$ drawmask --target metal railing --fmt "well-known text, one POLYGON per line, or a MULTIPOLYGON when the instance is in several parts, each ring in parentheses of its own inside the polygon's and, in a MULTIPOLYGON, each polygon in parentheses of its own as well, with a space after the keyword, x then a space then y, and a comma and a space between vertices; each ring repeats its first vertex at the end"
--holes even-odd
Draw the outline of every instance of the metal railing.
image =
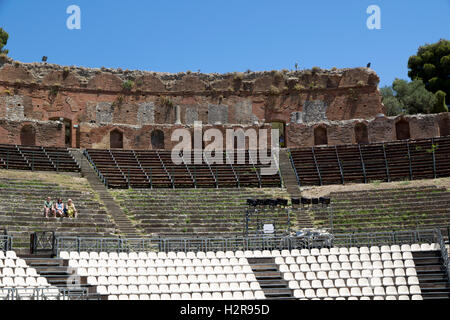
POLYGON ((84 150, 83 153, 88 160, 89 162, 92 166, 95 172, 96 172, 100 179, 107 188, 108 186, 108 182, 107 180, 100 171, 95 164, 96 163, 92 160, 90 155, 88 151, 86 150, 84 150))
POLYGON ((287 150, 290 162, 295 174, 298 185, 301 186, 300 180, 299 177, 296 166, 295 165, 292 157, 291 150, 289 149, 287 150))
POLYGON ((11 235, 6 234, 6 229, 4 234, 0 234, 0 251, 8 251, 12 250, 12 248, 13 236, 11 235))
POLYGON ((423 230, 401 231, 385 232, 363 233, 341 234, 334 234, 334 246, 356 247, 367 246, 392 245, 397 245, 419 243, 438 243, 439 239, 439 229, 421 229, 423 230))
POLYGON ((149 251, 164 252, 212 251, 263 250, 275 250, 311 248, 328 246, 343 247, 359 247, 363 246, 423 243, 440 243, 438 228, 421 230, 390 232, 339 234, 333 235, 332 240, 325 245, 323 240, 301 241, 294 237, 265 235, 256 237, 251 236, 247 237, 237 236, 233 238, 142 238, 135 239, 113 238, 73 237, 56 236, 54 254, 58 256, 61 251, 131 252, 149 251))
POLYGON ((52 252, 54 247, 55 247, 55 232, 53 231, 46 231, 42 232, 35 232, 30 235, 30 253, 32 254, 36 254, 40 252, 52 252))
POLYGON ((441 254, 443 261, 443 265, 445 269, 448 280, 450 283, 450 262, 448 250, 447 251, 445 240, 444 242, 444 237, 443 237, 440 229, 437 229, 438 239, 439 247, 440 245, 441 254))
POLYGON ((35 288, 0 288, 0 300, 85 300, 93 297, 90 297, 87 288, 81 288, 76 290, 76 291, 64 288, 48 287, 39 287, 35 288))

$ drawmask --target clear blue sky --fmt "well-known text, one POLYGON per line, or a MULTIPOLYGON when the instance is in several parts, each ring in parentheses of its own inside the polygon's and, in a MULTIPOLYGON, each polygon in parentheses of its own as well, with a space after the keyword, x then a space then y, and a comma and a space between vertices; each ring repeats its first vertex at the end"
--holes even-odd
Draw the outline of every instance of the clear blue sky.
POLYGON ((324 68, 365 66, 370 60, 373 69, 381 76, 381 85, 391 84, 396 77, 407 79, 407 60, 421 44, 437 42, 440 38, 450 39, 450 0, 307 0, 130 0, 126 1, 104 0, 0 0, 0 25, 11 35, 7 47, 12 58, 25 62, 40 61, 43 55, 48 56, 51 63, 92 67, 106 67, 167 72, 195 71, 220 73, 251 70, 293 69, 296 61, 301 69, 317 66, 324 68), (381 8, 382 30, 368 30, 366 26, 366 8, 374 3, 381 8), (67 15, 66 8, 73 3, 81 8, 81 30, 68 30, 66 26, 67 15))

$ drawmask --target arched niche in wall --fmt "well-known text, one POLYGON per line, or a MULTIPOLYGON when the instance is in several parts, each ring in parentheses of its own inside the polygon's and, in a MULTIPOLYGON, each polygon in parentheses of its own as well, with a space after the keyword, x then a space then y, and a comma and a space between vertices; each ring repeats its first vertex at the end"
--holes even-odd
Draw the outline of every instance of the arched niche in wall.
POLYGON ((361 122, 361 123, 356 124, 354 128, 355 136, 355 140, 357 144, 368 144, 369 142, 368 133, 368 129, 366 124, 361 122))
POLYGON ((153 130, 151 134, 151 139, 152 149, 165 149, 164 136, 164 132, 160 130, 153 130))
POLYGON ((441 137, 448 136, 450 135, 450 117, 445 117, 447 118, 440 119, 439 124, 439 129, 440 135, 441 137))
POLYGON ((123 132, 118 129, 115 129, 110 132, 110 148, 113 149, 123 149, 123 132))
POLYGON ((35 128, 31 125, 25 125, 21 128, 20 137, 21 145, 26 146, 35 146, 36 144, 36 135, 35 128))
POLYGON ((401 120, 400 120, 395 124, 396 130, 396 139, 399 140, 405 140, 410 139, 410 128, 409 123, 407 120, 403 119, 401 120))
POLYGON ((314 128, 314 144, 317 145, 326 145, 328 144, 327 129, 325 126, 321 125, 314 128))

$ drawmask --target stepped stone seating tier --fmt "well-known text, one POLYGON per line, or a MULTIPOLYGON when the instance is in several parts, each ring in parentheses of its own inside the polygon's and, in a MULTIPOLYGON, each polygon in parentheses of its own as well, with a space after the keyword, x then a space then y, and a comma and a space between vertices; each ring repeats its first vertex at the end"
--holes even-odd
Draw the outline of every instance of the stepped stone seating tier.
POLYGON ((109 188, 187 188, 202 187, 209 188, 213 187, 222 188, 245 187, 280 187, 282 183, 279 173, 272 175, 261 175, 260 169, 268 166, 263 164, 257 159, 253 159, 247 149, 245 153, 245 163, 237 165, 237 152, 234 153, 234 159, 229 158, 228 153, 224 151, 223 158, 223 164, 211 164, 204 160, 199 164, 195 164, 195 154, 201 151, 191 151, 189 162, 188 155, 183 155, 183 163, 178 165, 172 162, 171 151, 157 150, 146 151, 140 150, 101 150, 89 149, 84 152, 88 158, 105 180, 109 188))
MULTIPOLYGON (((406 188, 342 192, 334 192, 330 194, 332 211, 318 206, 301 209, 313 215, 316 225, 322 227, 331 227, 331 211, 332 213, 333 233, 393 231, 408 230, 419 228, 423 229, 448 226, 450 219, 450 193, 446 189, 434 187, 406 188)), ((442 233, 448 236, 446 227, 442 233)))
POLYGON ((233 252, 197 252, 161 253, 151 252, 128 253, 84 252, 60 252, 60 258, 68 260, 68 266, 77 269, 77 275, 86 276, 88 284, 95 286, 98 293, 107 296, 109 300, 216 300, 229 299, 248 300, 265 299, 265 296, 247 260, 242 253, 241 257, 233 252))
MULTIPOLYGON (((147 190, 140 189, 124 190, 114 190, 110 191, 121 208, 144 234, 151 236, 177 236, 192 237, 203 236, 214 237, 219 236, 242 235, 245 229, 245 215, 247 208, 247 198, 280 198, 289 199, 287 192, 283 189, 246 188, 238 189, 208 189, 169 189, 147 190)), ((276 232, 280 233, 286 231, 288 224, 288 216, 284 208, 276 208, 250 217, 249 224, 249 234, 255 233, 257 229, 257 224, 263 220, 274 223, 276 232)), ((297 222, 294 213, 291 217, 291 226, 294 227, 297 222)))
POLYGON ((372 181, 390 181, 410 179, 430 179, 450 176, 450 136, 431 139, 412 141, 401 141, 379 144, 346 145, 291 149, 290 154, 301 186, 338 184, 349 183, 366 183, 372 181))
POLYGON ((29 170, 46 171, 80 172, 80 168, 72 156, 67 148, 46 147, 34 146, 26 146, 8 145, 0 144, 0 168, 3 169, 29 170))
POLYGON ((13 248, 16 250, 22 249, 23 250, 29 249, 30 239, 30 234, 34 232, 53 231, 57 234, 71 236, 95 236, 99 237, 115 235, 116 231, 116 226, 112 222, 101 205, 96 201, 93 193, 89 191, 77 191, 54 184, 47 183, 39 181, 29 181, 13 179, 0 179, 0 228, 7 230, 9 234, 13 236, 13 248), (53 199, 61 197, 65 203, 70 197, 73 201, 78 211, 78 218, 74 219, 64 218, 53 218, 45 219, 43 211, 43 204, 48 195, 53 199))

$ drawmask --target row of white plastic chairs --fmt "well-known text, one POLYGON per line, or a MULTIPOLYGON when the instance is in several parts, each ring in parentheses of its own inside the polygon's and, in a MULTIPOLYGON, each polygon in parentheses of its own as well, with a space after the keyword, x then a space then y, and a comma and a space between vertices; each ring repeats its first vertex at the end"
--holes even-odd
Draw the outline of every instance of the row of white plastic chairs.
POLYGON ((217 292, 213 293, 186 293, 178 294, 180 293, 168 294, 143 294, 139 295, 135 294, 127 295, 109 295, 107 300, 259 300, 266 299, 262 291, 253 293, 254 292, 227 292, 221 293, 217 292))
POLYGON ((415 268, 415 263, 411 260, 406 260, 406 263, 397 263, 390 261, 380 262, 382 261, 367 262, 339 263, 335 262, 331 263, 310 264, 300 264, 302 265, 294 264, 280 264, 279 267, 281 272, 300 272, 339 271, 344 270, 348 271, 355 270, 399 269, 404 269, 415 268))
POLYGON ((0 270, 0 277, 11 277, 20 276, 25 277, 27 276, 32 277, 37 277, 38 275, 36 269, 27 267, 5 267, 1 269, 0 270))
POLYGON ((6 277, 0 278, 0 287, 46 287, 50 286, 47 281, 44 277, 23 277, 19 276, 17 277, 6 277))
POLYGON ((187 283, 185 284, 196 283, 232 283, 236 282, 241 283, 258 283, 254 275, 252 273, 247 275, 236 275, 238 276, 230 275, 191 275, 187 276, 183 275, 175 276, 107 276, 87 276, 88 282, 94 285, 97 284, 180 284, 187 283))
MULTIPOLYGON (((327 289, 332 288, 350 288, 357 287, 361 288, 368 287, 408 287, 405 279, 394 282, 394 278, 374 278, 370 279, 362 278, 358 280, 354 279, 350 279, 344 280, 345 279, 325 280, 314 280, 310 281, 306 280, 299 280, 301 281, 292 280, 288 282, 290 289, 319 289, 323 288, 327 289)), ((420 291, 420 286, 417 284, 408 286, 413 287, 415 292, 420 291)), ((415 281, 410 282, 414 283, 415 281)))
POLYGON ((174 275, 188 275, 217 274, 215 275, 224 274, 232 274, 236 275, 243 274, 252 274, 253 272, 249 266, 241 268, 240 266, 230 267, 190 267, 182 268, 184 267, 170 268, 102 268, 77 268, 77 274, 85 276, 110 275, 174 275))
MULTIPOLYGON (((74 267, 157 267, 185 267, 208 266, 249 266, 248 262, 246 258, 233 258, 229 259, 226 258, 222 259, 195 259, 191 260, 187 259, 177 259, 173 260, 169 259, 163 260, 97 260, 93 259, 87 260, 83 259, 77 260, 69 260, 69 266, 74 267)), ((393 264, 402 267, 406 264, 410 266, 414 266, 413 259, 393 259, 385 257, 380 257, 379 254, 373 254, 372 259, 367 255, 351 255, 350 259, 345 255, 340 255, 339 258, 335 255, 315 257, 310 255, 306 258, 302 256, 296 257, 278 257, 274 259, 277 264, 286 264, 311 265, 319 263, 364 263, 368 264, 377 262, 381 262, 387 264, 393 264)), ((14 265, 13 260, 9 260, 9 265, 14 265)))
POLYGON ((15 251, 1 251, 0 249, 0 260, 9 259, 17 259, 17 255, 16 255, 15 251))
POLYGON ((300 271, 294 272, 287 270, 286 272, 282 272, 283 277, 284 276, 289 274, 293 275, 289 277, 298 277, 298 280, 302 280, 304 279, 308 280, 323 279, 336 279, 343 278, 341 279, 354 278, 356 279, 361 278, 384 277, 412 277, 417 276, 417 272, 415 268, 408 268, 406 269, 398 268, 396 269, 376 269, 370 270, 366 269, 359 272, 361 270, 351 270, 353 271, 343 270, 321 271, 313 272, 315 271, 304 272, 300 271))
POLYGON ((404 261, 409 261, 414 259, 410 251, 402 253, 381 253, 383 254, 376 253, 368 254, 332 255, 310 256, 305 257, 301 256, 276 257, 274 261, 278 264, 305 264, 326 263, 341 262, 339 263, 348 262, 371 262, 382 261, 380 262, 389 261, 398 261, 398 263, 402 263, 404 261))
POLYGON ((59 255, 61 259, 117 259, 129 260, 148 259, 174 259, 217 258, 240 258, 244 257, 249 258, 257 257, 300 256, 307 256, 311 255, 315 256, 324 255, 350 254, 404 252, 409 252, 439 250, 440 248, 439 244, 406 244, 402 245, 387 245, 379 246, 349 247, 351 248, 343 247, 302 249, 286 250, 257 250, 237 251, 181 252, 129 252, 131 253, 123 252, 118 253, 116 252, 73 252, 61 251, 59 255))
POLYGON ((224 266, 249 265, 246 258, 239 258, 206 259, 196 259, 163 259, 153 260, 149 259, 145 260, 137 259, 139 260, 125 260, 121 259, 117 260, 113 260, 79 259, 80 260, 72 259, 69 260, 69 266, 74 267, 175 267, 180 266, 184 267, 189 266, 224 266))
POLYGON ((329 300, 423 300, 421 294, 399 295, 398 291, 386 290, 380 287, 372 289, 373 288, 363 288, 362 291, 357 288, 347 289, 349 288, 339 288, 341 289, 332 288, 327 290, 325 289, 308 289, 304 290, 298 289, 294 290, 293 294, 295 298, 302 300, 320 299, 329 300))
POLYGON ((373 270, 373 272, 370 270, 363 270, 362 274, 359 270, 345 271, 334 271, 326 272, 322 271, 318 272, 296 272, 294 273, 290 272, 282 273, 283 278, 288 281, 293 280, 310 280, 318 280, 355 279, 355 280, 367 278, 406 278, 404 277, 413 278, 417 278, 417 274, 414 272, 407 275, 402 275, 396 276, 392 269, 385 269, 383 270, 373 270))
POLYGON ((170 285, 164 284, 155 285, 157 284, 145 285, 146 284, 134 285, 129 284, 127 285, 97 285, 97 291, 102 294, 106 294, 106 290, 110 294, 138 294, 157 293, 155 294, 164 293, 189 293, 200 292, 198 293, 207 292, 240 292, 251 291, 253 292, 262 291, 258 284, 254 283, 249 284, 247 283, 222 283, 218 284, 218 283, 209 284, 205 283, 199 284, 182 284, 181 285, 173 284, 170 285))
POLYGON ((10 258, 6 259, 0 260, 0 268, 10 267, 11 268, 20 267, 24 268, 28 267, 25 261, 25 260, 18 258, 20 259, 15 259, 10 258))

